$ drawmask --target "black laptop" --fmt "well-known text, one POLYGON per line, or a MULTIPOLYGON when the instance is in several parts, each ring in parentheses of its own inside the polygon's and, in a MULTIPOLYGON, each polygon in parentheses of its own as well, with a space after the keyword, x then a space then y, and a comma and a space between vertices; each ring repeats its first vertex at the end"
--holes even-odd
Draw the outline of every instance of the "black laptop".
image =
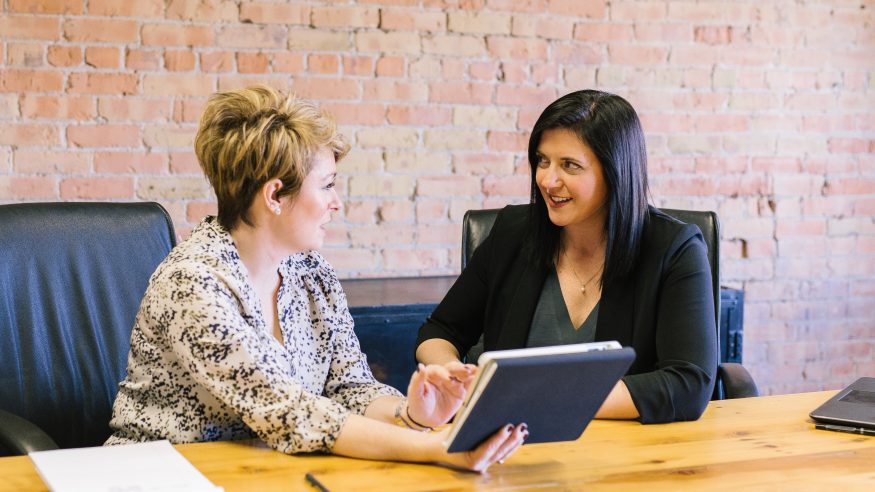
POLYGON ((863 377, 842 390, 829 400, 809 414, 815 422, 815 427, 821 429, 855 433, 875 436, 875 378, 863 377))

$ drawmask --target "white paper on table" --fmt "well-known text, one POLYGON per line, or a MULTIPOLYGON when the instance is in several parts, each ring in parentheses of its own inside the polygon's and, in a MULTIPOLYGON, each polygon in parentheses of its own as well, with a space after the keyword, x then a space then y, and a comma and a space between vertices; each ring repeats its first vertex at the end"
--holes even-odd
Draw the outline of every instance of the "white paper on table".
POLYGON ((39 474, 48 487, 55 492, 127 492, 192 491, 216 492, 224 489, 214 485, 167 441, 163 440, 133 444, 33 452, 28 454, 35 465, 39 474))

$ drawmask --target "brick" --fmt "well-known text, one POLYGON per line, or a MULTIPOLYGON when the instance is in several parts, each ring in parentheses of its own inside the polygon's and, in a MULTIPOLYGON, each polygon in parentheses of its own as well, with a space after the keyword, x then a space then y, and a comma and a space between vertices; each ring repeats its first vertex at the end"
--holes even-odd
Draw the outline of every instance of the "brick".
POLYGON ((196 61, 195 58, 195 54, 190 51, 166 51, 164 55, 164 64, 166 69, 170 71, 190 71, 194 69, 196 61))
POLYGON ((388 30, 404 30, 420 32, 442 32, 447 30, 447 14, 444 12, 427 12, 405 11, 390 9, 385 9, 381 12, 380 21, 380 28, 388 30))
POLYGON ((416 231, 417 245, 430 245, 435 246, 440 245, 453 246, 457 245, 462 234, 461 224, 428 224, 417 226, 416 231))
POLYGON ((381 246, 397 244, 405 245, 413 243, 414 235, 414 230, 406 225, 398 225, 382 224, 373 226, 363 225, 349 230, 350 241, 353 246, 381 246))
POLYGON ((307 59, 308 71, 315 74, 338 74, 340 70, 340 57, 335 54, 310 54, 307 59))
POLYGON ((418 248, 414 249, 384 249, 382 253, 383 268, 390 271, 394 270, 403 271, 437 269, 445 266, 448 261, 448 254, 446 250, 442 249, 435 249, 418 248))
POLYGON ((57 178, 53 176, 4 176, 0 175, 0 200, 44 200, 57 199, 57 178))
POLYGON ((826 195, 872 195, 875 191, 875 178, 869 177, 860 177, 856 178, 833 178, 828 180, 823 187, 824 191, 826 195))
POLYGON ((467 80, 467 61, 460 59, 445 59, 441 61, 442 69, 442 75, 445 80, 467 80))
POLYGON ((273 53, 272 67, 274 73, 295 73, 306 71, 305 62, 304 54, 283 52, 281 53, 273 53))
POLYGON ((417 130, 412 128, 394 127, 381 127, 377 128, 367 128, 360 130, 356 133, 356 142, 358 146, 365 147, 407 148, 416 147, 419 141, 419 135, 417 130))
POLYGON ((658 65, 666 63, 669 53, 667 48, 643 46, 612 44, 608 48, 608 62, 616 64, 639 65, 658 65))
POLYGON ((335 6, 331 7, 314 7, 312 10, 311 23, 314 27, 319 28, 325 27, 356 28, 378 27, 380 20, 380 12, 378 8, 370 7, 352 7, 335 6))
POLYGON ((531 180, 530 176, 520 175, 513 175, 511 176, 488 176, 484 178, 483 187, 483 194, 487 197, 516 197, 523 199, 529 196, 531 187, 531 180))
POLYGON ((120 65, 120 49, 113 47, 101 47, 88 47, 85 51, 85 61, 87 65, 97 68, 118 68, 120 65))
POLYGON ((442 69, 440 60, 434 57, 427 56, 423 56, 414 61, 410 62, 409 67, 409 74, 411 79, 418 80, 423 80, 440 79, 442 76, 442 69))
POLYGON ((192 149, 187 151, 171 152, 169 153, 170 161, 170 172, 174 174, 195 174, 199 175, 203 172, 192 149))
POLYGON ((498 151, 521 152, 526 152, 528 147, 529 133, 502 131, 489 131, 487 134, 487 146, 489 150, 498 151))
POLYGON ((365 100, 378 101, 401 101, 424 102, 428 100, 428 86, 422 83, 380 79, 363 82, 363 97, 365 100))
POLYGON ((218 213, 218 208, 216 202, 212 201, 208 202, 189 202, 186 207, 186 218, 189 223, 197 223, 207 216, 211 215, 213 216, 218 213))
POLYGON ((495 13, 487 11, 450 11, 448 14, 448 22, 447 27, 450 32, 456 32, 470 34, 510 34, 511 30, 511 15, 504 13, 495 13))
POLYGON ((69 119, 80 120, 89 120, 95 116, 94 103, 90 97, 64 96, 45 96, 33 94, 23 94, 20 100, 21 113, 25 118, 34 119, 42 119, 40 118, 59 120, 69 119))
POLYGON ((91 170, 90 157, 89 153, 62 151, 30 150, 15 150, 13 156, 15 172, 25 174, 48 174, 55 173, 78 174, 86 174, 91 170))
POLYGON ((115 73, 99 73, 91 72, 81 73, 70 73, 67 89, 69 93, 88 94, 110 94, 129 95, 138 93, 138 80, 137 76, 133 74, 115 73))
POLYGON ((502 60, 514 59, 521 60, 547 60, 548 44, 546 41, 538 39, 531 39, 515 38, 499 36, 489 36, 486 38, 487 50, 490 56, 502 60))
POLYGON ((481 36, 470 36, 451 34, 436 34, 436 35, 424 38, 422 41, 422 51, 426 53, 448 56, 458 56, 470 58, 474 58, 486 56, 487 52, 486 47, 486 43, 481 36))
POLYGON ((364 201, 347 201, 344 205, 344 218, 347 223, 362 224, 372 224, 376 223, 377 213, 377 204, 371 200, 366 200, 364 201))
POLYGON ((387 118, 389 123, 397 125, 438 126, 442 126, 450 124, 452 120, 452 110, 447 107, 442 107, 434 105, 420 106, 406 105, 389 105, 387 112, 387 118))
POLYGON ((380 222, 397 223, 411 223, 415 218, 415 210, 413 202, 406 200, 386 200, 379 203, 378 216, 380 222))
POLYGON ((353 248, 345 247, 341 249, 335 249, 326 247, 320 250, 320 251, 335 269, 348 272, 353 271, 363 271, 368 272, 373 270, 375 265, 380 265, 380 256, 379 252, 368 248, 353 248))
POLYGON ((328 31, 309 28, 310 29, 288 29, 288 48, 293 50, 326 51, 336 51, 347 52, 353 49, 354 45, 350 32, 342 31, 328 31))
POLYGON ((481 191, 481 186, 480 179, 476 177, 458 176, 437 176, 433 177, 421 177, 417 180, 416 187, 416 193, 417 197, 428 197, 473 196, 479 195, 481 191))
POLYGON ((342 63, 344 75, 355 76, 372 76, 375 72, 375 61, 374 57, 368 56, 350 56, 348 55, 343 57, 342 63))
MULTIPOLYGON (((573 38, 576 40, 600 43, 629 43, 633 41, 635 33, 633 25, 616 23, 580 22, 574 25, 573 38)), ((546 29, 549 24, 543 27, 539 24, 537 30, 546 29)))
POLYGON ((125 64, 126 68, 136 70, 154 71, 160 69, 162 56, 160 51, 135 49, 127 49, 125 56, 125 64))
POLYGON ((412 177, 408 176, 351 176, 349 182, 349 195, 352 197, 372 196, 377 197, 412 197, 414 189, 414 181, 412 177))
POLYGON ((457 175, 508 175, 513 173, 514 169, 514 156, 511 154, 487 153, 460 153, 458 152, 453 154, 453 173, 457 175))
POLYGON ((34 146, 51 147, 56 146, 60 143, 59 132, 57 127, 53 125, 43 124, 30 124, 0 123, 0 145, 19 146, 34 146))
POLYGON ((359 31, 355 33, 355 46, 359 52, 365 52, 395 53, 412 54, 418 54, 422 52, 421 41, 420 36, 415 33, 396 31, 387 32, 377 31, 359 31))
POLYGON ((155 174, 166 173, 168 169, 168 163, 167 155, 163 153, 129 152, 97 152, 94 157, 94 172, 104 174, 155 174))
POLYGON ((83 60, 81 47, 75 46, 64 46, 54 45, 48 47, 47 54, 47 60, 50 65, 61 67, 69 67, 79 65, 83 60))
POLYGON ((149 96, 208 96, 215 92, 215 77, 207 75, 180 75, 170 74, 166 75, 148 74, 143 77, 143 94, 149 96))
POLYGON ((238 20, 238 8, 236 4, 233 0, 167 0, 166 15, 167 19, 175 19, 188 21, 209 22, 215 22, 219 21, 232 22, 238 20))
POLYGON ((606 19, 606 2, 585 1, 571 0, 547 0, 548 12, 554 14, 566 16, 573 16, 591 19, 606 19))
POLYGON ((21 114, 18 95, 14 94, 0 94, 0 119, 13 118, 18 118, 21 114))
POLYGON ((828 142, 828 146, 830 153, 859 153, 866 154, 871 152, 870 149, 872 140, 861 138, 829 138, 828 142))
POLYGON ((516 37, 535 37, 536 35, 538 24, 538 19, 530 15, 520 16, 522 15, 513 15, 511 21, 511 34, 516 37))
POLYGON ((382 104, 366 103, 357 102, 351 103, 341 103, 328 102, 321 104, 321 108, 334 116, 339 125, 365 125, 374 126, 385 124, 386 120, 386 106, 382 104))
POLYGON ((483 150, 486 142, 484 131, 473 131, 465 129, 437 129, 435 130, 426 130, 424 137, 425 146, 430 149, 475 150, 483 150))
POLYGON ((154 99, 102 97, 97 100, 97 111, 100 116, 111 122, 126 121, 165 122, 169 120, 171 112, 171 106, 169 100, 159 99, 154 99))
POLYGON ((84 7, 84 0, 41 0, 37 1, 31 0, 9 0, 9 4, 8 8, 10 12, 15 12, 35 14, 59 14, 82 15, 84 7))
MULTIPOLYGON (((281 91, 286 92, 290 90, 289 86, 291 81, 288 77, 280 75, 266 74, 262 74, 257 76, 244 76, 228 75, 220 76, 218 80, 218 91, 223 92, 239 89, 255 85, 265 85, 276 88, 281 91)), ((298 95, 304 96, 304 94, 300 93, 298 95)))
POLYGON ((6 39, 27 39, 50 40, 56 40, 60 38, 60 24, 58 18, 46 17, 36 17, 28 15, 14 15, 4 14, 0 19, 0 30, 6 39))
POLYGON ((7 54, 8 66, 38 67, 43 65, 43 46, 39 45, 25 44, 13 44, 11 43, 7 45, 7 54))
POLYGON ((517 12, 534 12, 539 13, 544 11, 546 3, 546 0, 487 0, 487 5, 490 9, 517 12))
POLYGON ((263 53, 254 53, 242 52, 236 54, 237 68, 239 73, 265 73, 269 72, 270 66, 270 61, 267 54, 263 53))
POLYGON ((193 147, 196 128, 192 127, 173 127, 166 125, 146 126, 143 131, 143 141, 146 146, 150 148, 177 148, 190 149, 193 147))
POLYGON ((499 104, 517 106, 531 105, 543 108, 545 107, 557 98, 555 89, 550 87, 517 87, 506 85, 502 85, 498 87, 496 95, 496 103, 499 104))
POLYGON ((416 216, 418 224, 427 223, 445 222, 448 214, 448 208, 445 200, 418 199, 416 206, 416 216))
POLYGON ((265 24, 304 25, 309 25, 310 21, 310 7, 296 4, 284 4, 255 2, 253 3, 243 3, 240 7, 240 21, 247 22, 265 24))
POLYGON ((143 45, 167 46, 185 46, 192 47, 211 46, 215 44, 216 39, 212 28, 200 26, 183 26, 176 24, 165 24, 145 24, 142 28, 142 41, 143 45))
POLYGON ((0 92, 56 92, 61 91, 63 84, 63 73, 46 70, 12 69, 6 69, 0 71, 0 92))
POLYGON ((443 152, 411 151, 395 151, 385 153, 385 169, 388 173, 397 174, 438 174, 450 172, 450 157, 447 153, 443 152))
POLYGON ((200 200, 208 198, 209 192, 209 185, 204 177, 195 177, 173 176, 168 177, 158 176, 154 177, 150 176, 140 178, 137 183, 136 194, 137 198, 148 200, 160 200, 164 199, 175 200, 195 199, 200 200))
POLYGON ((493 106, 456 106, 453 110, 453 123, 455 126, 488 128, 499 129, 515 129, 516 115, 517 111, 513 109, 493 106))
POLYGON ((125 199, 130 199, 134 197, 133 188, 133 177, 90 177, 88 178, 71 178, 63 179, 60 184, 60 197, 65 200, 81 199, 94 200, 125 199))
POLYGON ((67 139, 68 143, 76 147, 139 147, 141 142, 139 129, 135 126, 131 125, 111 124, 98 124, 94 125, 72 125, 67 127, 67 139))
POLYGON ((108 20, 89 18, 77 18, 65 21, 63 25, 65 39, 74 42, 96 42, 119 43, 138 43, 138 25, 136 21, 118 20, 108 20))
POLYGON ((367 151, 356 148, 346 156, 338 165, 340 174, 373 174, 380 173, 383 169, 383 151, 367 151))
POLYGON ((492 102, 494 88, 493 84, 483 83, 443 82, 435 82, 430 85, 430 91, 429 100, 439 102, 469 104, 488 104, 492 102))
POLYGON ((92 16, 133 17, 140 18, 159 17, 163 17, 165 4, 164 0, 138 0, 134 2, 127 0, 89 0, 88 5, 88 14, 92 16))
POLYGON ((217 45, 222 47, 267 49, 272 48, 276 49, 285 48, 288 43, 288 35, 284 26, 266 25, 241 25, 225 27, 220 30, 217 39, 217 45))
POLYGON ((211 52, 207 53, 200 53, 200 63, 201 71, 206 72, 229 72, 234 69, 235 61, 234 63, 235 57, 234 53, 226 52, 211 52))
POLYGON ((380 77, 400 77, 404 76, 405 70, 405 58, 398 56, 381 56, 376 63, 376 75, 380 77))
POLYGON ((359 99, 362 90, 359 82, 352 80, 347 80, 328 78, 298 78, 293 83, 293 90, 300 96, 311 99, 322 100, 344 100, 359 99))

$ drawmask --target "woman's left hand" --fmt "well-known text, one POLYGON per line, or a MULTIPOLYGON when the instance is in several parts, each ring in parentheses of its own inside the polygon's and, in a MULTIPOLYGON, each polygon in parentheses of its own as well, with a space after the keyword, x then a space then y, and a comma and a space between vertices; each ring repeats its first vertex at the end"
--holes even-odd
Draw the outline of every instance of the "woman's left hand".
POLYGON ((471 364, 463 364, 457 360, 441 365, 435 364, 427 365, 419 364, 418 368, 411 378, 408 388, 408 415, 415 423, 427 427, 437 427, 449 421, 461 407, 470 384, 476 375, 477 367, 471 364))

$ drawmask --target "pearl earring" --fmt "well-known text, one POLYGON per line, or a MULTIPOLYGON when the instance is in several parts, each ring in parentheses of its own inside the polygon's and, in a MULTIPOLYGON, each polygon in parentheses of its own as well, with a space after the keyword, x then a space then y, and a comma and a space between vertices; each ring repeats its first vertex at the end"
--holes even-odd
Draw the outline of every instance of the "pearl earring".
POLYGON ((277 206, 273 208, 273 212, 277 215, 280 215, 281 213, 281 208, 278 206, 277 206))

